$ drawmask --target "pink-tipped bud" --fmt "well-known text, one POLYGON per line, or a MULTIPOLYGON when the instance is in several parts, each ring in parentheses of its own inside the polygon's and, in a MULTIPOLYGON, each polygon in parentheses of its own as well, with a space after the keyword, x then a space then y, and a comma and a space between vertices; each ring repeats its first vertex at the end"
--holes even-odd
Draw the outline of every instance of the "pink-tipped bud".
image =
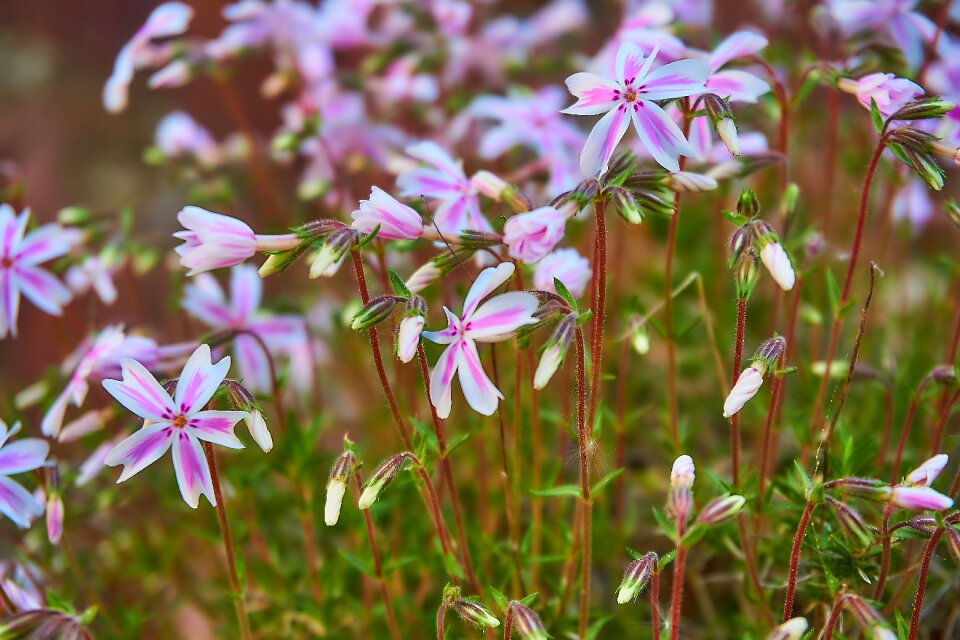
POLYGON ((738 495, 731 495, 716 498, 706 505, 699 513, 696 522, 706 526, 715 526, 724 523, 736 516, 742 509, 746 501, 745 497, 738 495))
POLYGON ((779 286, 785 291, 790 291, 794 287, 796 279, 794 268, 790 259, 782 245, 778 242, 771 242, 762 247, 760 254, 760 258, 767 270, 779 286))
POLYGON ((947 454, 938 454, 923 463, 907 475, 903 484, 912 486, 929 487, 937 477, 946 465, 949 459, 947 454))
POLYGON ((411 275, 405 283, 405 286, 413 293, 418 293, 441 278, 444 275, 442 269, 432 260, 424 264, 411 275))
POLYGON ((672 467, 670 479, 671 487, 675 489, 685 488, 691 489, 695 479, 695 466, 691 456, 685 454, 678 457, 675 461, 672 467))
POLYGON ((940 511, 950 508, 953 504, 953 499, 928 487, 894 486, 890 494, 890 502, 899 507, 911 510, 927 510, 940 511))
POLYGON ((829 481, 824 484, 825 489, 834 489, 860 497, 875 500, 888 500, 891 494, 891 486, 888 484, 879 480, 868 478, 848 477, 829 481))
POLYGON ((368 509, 378 498, 381 493, 393 480, 402 468, 405 462, 409 460, 414 461, 418 459, 411 453, 405 452, 389 458, 380 464, 366 483, 358 503, 359 508, 363 510, 368 509))
POLYGON ((233 380, 226 380, 225 385, 232 404, 240 410, 247 412, 244 421, 251 436, 260 448, 266 453, 273 449, 273 440, 259 406, 254 397, 246 387, 233 380))
POLYGON ((421 315, 405 316, 399 325, 397 341, 397 354, 400 361, 405 363, 409 363, 417 352, 417 348, 420 342, 420 338, 425 324, 425 318, 421 315))
POLYGON ((688 192, 691 193, 698 193, 716 190, 719 187, 717 181, 713 178, 703 174, 682 171, 668 174, 663 183, 672 191, 680 193, 688 192))
POLYGON ((873 532, 859 513, 846 504, 830 496, 826 496, 825 500, 828 506, 830 507, 837 519, 844 537, 859 544, 861 547, 865 547, 871 543, 873 539, 873 532))
POLYGON ((355 464, 355 457, 352 451, 346 450, 338 456, 331 470, 326 489, 326 498, 324 511, 325 525, 334 526, 338 522, 344 496, 346 492, 349 476, 355 464))
POLYGON ((471 179, 471 185, 481 193, 497 202, 507 204, 515 213, 523 213, 531 210, 532 206, 529 200, 515 187, 489 171, 478 171, 471 179))
POLYGON ((617 602, 622 605, 635 600, 648 584, 652 575, 657 569, 659 559, 656 553, 650 552, 640 558, 634 560, 627 566, 617 591, 617 602))
POLYGON ((463 621, 478 629, 489 628, 495 628, 500 626, 500 622, 493 614, 490 610, 477 601, 463 598, 458 598, 450 605, 463 621))
POLYGON ((534 611, 517 601, 511 601, 508 606, 513 616, 513 625, 522 640, 548 640, 549 637, 542 622, 534 611))
POLYGON ((843 605, 857 621, 868 637, 874 640, 897 640, 897 636, 889 627, 886 621, 872 606, 859 596, 848 592, 843 598, 843 605))
POLYGON ((534 388, 540 390, 544 388, 557 370, 562 362, 575 331, 576 326, 577 314, 568 314, 559 321, 553 333, 547 343, 539 361, 534 377, 534 388))
POLYGON ((800 640, 806 632, 809 626, 806 619, 802 617, 797 617, 788 620, 774 629, 766 638, 766 640, 800 640))
POLYGON ((728 418, 739 412, 746 403, 756 395, 762 385, 765 368, 761 361, 757 361, 742 372, 724 402, 723 409, 723 417, 728 418))

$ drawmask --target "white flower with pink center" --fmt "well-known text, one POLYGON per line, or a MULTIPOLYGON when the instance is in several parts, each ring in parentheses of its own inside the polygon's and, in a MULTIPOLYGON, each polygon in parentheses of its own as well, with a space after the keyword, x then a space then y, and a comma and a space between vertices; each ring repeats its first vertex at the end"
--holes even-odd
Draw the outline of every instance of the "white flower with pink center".
POLYGON ((123 482, 157 460, 172 448, 173 465, 182 496, 189 506, 197 509, 200 495, 205 495, 212 506, 216 504, 210 471, 200 441, 217 444, 234 449, 242 449, 243 445, 234 433, 234 426, 248 414, 242 411, 224 411, 204 409, 226 376, 230 366, 230 357, 225 357, 213 365, 209 346, 204 344, 196 349, 183 367, 173 398, 143 365, 131 358, 121 361, 122 380, 105 380, 102 387, 122 405, 145 420, 143 427, 113 448, 104 460, 107 466, 125 466, 117 482, 123 482))
POLYGON ((512 216, 505 222, 503 238, 511 257, 529 264, 535 263, 546 256, 564 236, 566 215, 552 206, 544 206, 525 213, 512 216))
POLYGON ((8 431, 7 424, 0 420, 0 512, 21 528, 28 528, 33 519, 44 513, 44 507, 35 497, 22 486, 7 476, 37 469, 47 464, 46 458, 49 451, 49 444, 44 440, 37 438, 25 438, 12 443, 7 441, 21 429, 19 423, 14 424, 8 431))
POLYGON ((869 110, 871 106, 871 100, 875 102, 880 113, 886 119, 909 102, 921 96, 925 93, 922 87, 907 79, 897 77, 893 74, 879 72, 867 75, 857 80, 842 77, 838 82, 838 87, 845 92, 854 94, 863 107, 869 110))
POLYGON ((490 343, 503 341, 512 338, 520 327, 535 323, 534 313, 540 305, 537 297, 530 293, 517 291, 500 294, 480 305, 480 302, 513 276, 515 268, 512 263, 502 263, 495 267, 487 268, 478 275, 464 301, 463 312, 459 317, 444 306, 449 325, 445 330, 423 332, 424 337, 436 343, 448 345, 438 360, 431 377, 430 399, 441 418, 448 418, 451 409, 453 377, 459 372, 460 385, 467 403, 478 413, 488 416, 495 412, 502 394, 486 375, 479 357, 477 342, 490 343))
POLYGON ((556 293, 554 279, 560 280, 567 289, 575 298, 579 298, 584 292, 592 274, 589 261, 578 253, 576 249, 568 248, 554 251, 537 263, 534 273, 534 287, 538 290, 556 293))
POLYGON ((570 92, 579 99, 576 103, 561 112, 576 115, 596 115, 605 113, 589 135, 580 158, 581 169, 585 176, 592 177, 604 174, 616 147, 632 121, 642 143, 656 161, 669 171, 679 171, 679 156, 694 156, 694 151, 679 128, 656 102, 699 94, 706 91, 705 83, 711 71, 706 61, 689 59, 670 63, 651 71, 657 52, 655 48, 649 57, 644 57, 642 50, 632 43, 622 43, 616 55, 616 79, 610 79, 590 72, 579 72, 567 78, 566 83, 570 92))

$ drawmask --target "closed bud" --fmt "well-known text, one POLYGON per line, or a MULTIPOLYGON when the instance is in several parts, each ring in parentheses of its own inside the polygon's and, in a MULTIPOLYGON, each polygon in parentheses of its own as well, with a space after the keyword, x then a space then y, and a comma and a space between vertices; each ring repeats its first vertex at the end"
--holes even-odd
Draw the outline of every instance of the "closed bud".
POLYGON ((367 509, 374 503, 385 488, 392 482, 407 460, 417 460, 413 453, 405 452, 387 459, 378 466, 364 486, 358 505, 361 510, 367 509))
POLYGON ((718 185, 717 181, 713 178, 703 174, 681 171, 668 174, 663 183, 671 190, 675 192, 686 192, 695 193, 711 191, 717 189, 718 185))
POLYGON ((907 526, 908 526, 915 531, 928 536, 933 534, 938 525, 937 520, 930 516, 922 515, 918 515, 906 521, 907 526))
POLYGON ((932 381, 938 384, 951 387, 956 385, 957 381, 957 376, 955 368, 951 365, 941 365, 934 368, 929 375, 932 381))
POLYGON ((777 360, 781 357, 785 350, 786 346, 786 341, 784 337, 780 336, 776 336, 766 340, 758 347, 752 359, 753 361, 762 360, 768 369, 777 360))
POLYGON ((404 302, 404 299, 396 296, 388 295, 383 295, 369 300, 351 322, 351 328, 358 331, 368 329, 386 320, 392 313, 399 303, 404 302))
POLYGON ((872 606, 859 596, 851 592, 843 596, 843 605, 857 621, 868 637, 874 640, 897 640, 897 636, 889 627, 881 615, 872 606))
POLYGON ((940 140, 932 143, 931 148, 932 154, 952 160, 955 164, 960 165, 960 147, 954 144, 940 140))
POLYGON ((752 189, 745 189, 741 191, 737 204, 737 212, 743 216, 750 218, 755 217, 759 212, 760 208, 760 204, 756 195, 752 189))
POLYGON ((733 114, 727 101, 717 95, 708 93, 701 96, 710 120, 722 141, 733 156, 740 156, 740 146, 733 114))
POLYGON ((631 345, 639 355, 644 355, 648 353, 651 345, 650 340, 649 330, 645 322, 639 322, 631 329, 630 336, 631 345))
POLYGON ((356 245, 360 237, 358 232, 351 228, 341 228, 328 236, 316 253, 310 267, 309 278, 332 275, 335 271, 335 267, 344 257, 348 251, 356 245))
POLYGON ((303 243, 300 246, 290 250, 276 252, 268 254, 266 259, 257 271, 261 278, 265 278, 269 276, 283 271, 296 261, 307 249, 309 243, 303 243))
POLYGON ((728 418, 739 412, 746 403, 756 395, 762 385, 764 375, 766 368, 762 360, 758 360, 742 372, 725 400, 723 407, 723 417, 728 418))
POLYGON ((659 559, 656 553, 650 552, 640 558, 634 560, 627 566, 617 591, 617 602, 622 605, 635 600, 645 588, 649 582, 652 575, 657 569, 659 559))
POLYGON ((806 632, 809 626, 807 620, 802 617, 795 617, 785 622, 774 629, 766 638, 766 640, 800 640, 806 632))
POLYGON ((919 98, 906 104, 894 113, 889 120, 907 120, 930 119, 941 118, 954 109, 957 106, 952 102, 936 96, 919 98))
POLYGON ((794 287, 796 279, 795 272, 791 261, 786 251, 779 242, 769 242, 762 246, 760 253, 761 260, 769 273, 782 290, 789 291, 794 287))
POLYGON ((929 487, 918 487, 898 485, 893 487, 889 495, 889 501, 898 507, 910 510, 925 510, 940 511, 950 508, 953 504, 953 499, 929 487))
POLYGON ((826 482, 823 486, 827 489, 833 489, 862 498, 877 500, 887 500, 890 495, 892 487, 887 483, 876 479, 856 477, 847 477, 826 482))
POLYGON ((738 495, 731 495, 716 498, 707 504, 699 513, 697 519, 697 523, 707 526, 715 526, 723 523, 731 519, 737 515, 743 507, 746 501, 745 497, 738 495))
POLYGON ((639 224, 643 222, 643 209, 632 191, 628 189, 620 187, 608 189, 616 208, 618 215, 626 222, 630 224, 639 224))
POLYGON ((846 504, 830 496, 826 496, 825 500, 827 504, 831 509, 836 517, 840 525, 841 531, 846 539, 855 542, 862 547, 868 546, 873 540, 873 532, 863 519, 859 513, 846 504))
POLYGON ((412 293, 418 293, 441 278, 443 274, 440 268, 431 260, 426 263, 416 270, 404 284, 412 293))
POLYGON ((927 460, 907 475, 903 484, 913 486, 930 486, 946 465, 949 459, 947 454, 939 454, 927 460))
POLYGON ((948 550, 954 561, 960 564, 960 532, 952 525, 945 528, 944 537, 948 550))
POLYGON ((77 616, 53 609, 41 608, 16 613, 0 622, 0 640, 43 640, 47 639, 68 640, 93 640, 92 634, 84 628, 83 621, 77 616))
POLYGON ((260 448, 266 453, 273 449, 273 441, 258 403, 248 389, 236 381, 228 379, 224 384, 232 404, 238 409, 246 412, 244 421, 251 436, 260 448))
POLYGON ((927 153, 931 152, 932 144, 939 139, 935 136, 925 131, 919 129, 908 127, 892 129, 888 134, 890 142, 899 146, 904 152, 927 153))
POLYGON ((355 463, 355 457, 352 451, 346 450, 338 456, 331 470, 326 489, 326 498, 324 512, 325 525, 334 526, 338 521, 342 505, 342 501, 347 489, 347 484, 355 463))
POLYGON ((741 254, 734 267, 734 274, 736 293, 738 300, 745 300, 749 298, 759 278, 759 266, 760 262, 759 257, 753 248, 751 246, 741 254))
MULTIPOLYGON (((401 362, 408 363, 412 360, 416 353, 420 343, 420 339, 425 323, 425 319, 424 315, 416 314, 418 315, 406 315, 400 322, 396 344, 398 358, 401 362)), ((419 296, 414 296, 418 298, 422 300, 419 296)))
POLYGON ((513 622, 514 628, 522 640, 548 640, 548 636, 544 626, 540 619, 534 611, 517 601, 511 601, 508 607, 513 616, 513 622))
POLYGON ((744 227, 738 227, 731 236, 728 245, 728 267, 733 268, 737 263, 743 253, 750 245, 751 240, 749 228, 744 227))
POLYGON ((62 537, 64 518, 64 505, 61 494, 60 475, 58 467, 54 466, 45 468, 46 516, 46 523, 49 542, 54 545, 58 545, 62 537))
POLYGON ((692 458, 688 455, 681 455, 674 463, 671 473, 671 490, 668 497, 667 509, 669 514, 676 523, 686 523, 693 506, 692 487, 695 477, 695 468, 692 458))
POLYGON ((547 384, 561 364, 576 329, 577 314, 571 313, 562 318, 557 324, 543 351, 534 376, 534 388, 541 391, 547 384))
POLYGON ((906 155, 912 168, 919 177, 932 189, 936 191, 942 190, 944 183, 944 171, 931 154, 907 151, 906 155))
POLYGON ((460 598, 453 601, 451 606, 464 622, 479 629, 488 628, 495 628, 500 626, 500 622, 493 614, 490 610, 478 602, 468 599, 460 598))
POLYGON ((532 210, 532 203, 515 187, 489 171, 478 171, 471 179, 472 186, 485 195, 494 200, 506 204, 516 213, 524 213, 532 210))

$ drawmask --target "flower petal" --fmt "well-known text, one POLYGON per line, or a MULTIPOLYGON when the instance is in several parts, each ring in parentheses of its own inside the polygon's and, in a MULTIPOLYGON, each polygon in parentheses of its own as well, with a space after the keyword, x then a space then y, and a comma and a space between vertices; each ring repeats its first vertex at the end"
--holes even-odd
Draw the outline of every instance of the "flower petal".
POLYGON ((120 361, 122 380, 104 380, 102 384, 105 390, 113 396, 118 402, 136 415, 158 422, 166 422, 172 420, 176 414, 173 402, 170 396, 147 369, 141 363, 129 358, 125 358, 120 361))
POLYGON ((486 268, 479 274, 473 283, 464 301, 463 312, 460 317, 464 323, 468 321, 481 301, 492 293, 512 276, 515 270, 514 264, 510 262, 504 262, 494 267, 486 268))
POLYGON ((231 310, 226 301, 223 290, 214 276, 208 273, 201 273, 190 280, 184 289, 184 295, 181 304, 185 311, 207 325, 214 328, 222 328, 228 326, 232 321, 232 315, 231 310))
POLYGON ((19 245, 15 257, 18 263, 32 266, 62 256, 70 250, 76 235, 57 224, 47 224, 36 229, 27 235, 19 245))
POLYGON ((662 100, 693 95, 701 93, 705 90, 704 84, 710 73, 709 65, 703 60, 688 59, 670 63, 658 68, 645 77, 638 87, 639 95, 645 100, 662 100))
POLYGON ((175 396, 175 406, 180 414, 188 415, 200 410, 211 398, 224 379, 230 367, 231 361, 229 355, 212 365, 210 347, 202 343, 193 353, 185 364, 178 381, 175 396))
POLYGON ((539 306, 539 299, 534 295, 526 292, 512 291, 494 297, 479 307, 464 327, 465 336, 471 339, 486 342, 493 342, 510 338, 519 327, 538 322, 532 315, 539 306))
POLYGON ((756 103, 759 97, 769 92, 771 88, 767 82, 748 72, 740 70, 728 70, 715 73, 706 81, 706 86, 711 92, 734 101, 756 103))
POLYGON ((161 422, 147 425, 134 433, 112 448, 104 459, 104 465, 113 466, 123 465, 124 469, 116 482, 122 482, 134 475, 154 462, 164 455, 170 447, 173 439, 174 429, 170 424, 161 422))
POLYGON ((451 158, 451 156, 438 145, 431 141, 424 141, 410 146, 405 149, 406 153, 411 156, 427 163, 431 164, 441 171, 455 177, 465 178, 461 165, 451 158))
POLYGON ((621 103, 616 109, 612 110, 597 122, 587 139, 580 156, 580 165, 582 173, 588 177, 596 177, 606 172, 609 162, 617 145, 627 130, 629 123, 626 103, 621 103))
POLYGON ((257 272, 257 268, 251 265, 237 265, 231 269, 231 304, 235 319, 246 320, 255 312, 261 303, 262 289, 262 280, 257 272))
POLYGON ((570 93, 577 97, 578 101, 569 107, 562 109, 561 113, 576 115, 597 115, 608 111, 615 107, 620 97, 617 84, 610 80, 594 73, 580 72, 569 76, 565 81, 570 93))
POLYGON ((245 386, 253 392, 264 392, 270 390, 270 377, 269 362, 259 343, 252 336, 243 334, 234 339, 234 352, 237 368, 245 386))
POLYGON ((181 494, 187 504, 194 509, 198 508, 200 495, 205 495, 212 506, 216 506, 211 477, 208 465, 201 445, 198 439, 184 429, 174 435, 172 456, 176 475, 181 494))
POLYGON ((618 49, 616 56, 615 66, 616 78, 622 85, 632 84, 639 79, 643 77, 645 71, 645 67, 649 68, 649 64, 645 64, 648 60, 650 63, 655 56, 653 53, 649 58, 645 57, 642 49, 636 44, 632 42, 623 42, 618 49))
POLYGON ((709 59, 709 66, 712 71, 716 71, 731 60, 747 56, 761 50, 767 46, 768 40, 761 35, 750 31, 740 31, 730 35, 715 48, 709 59))
POLYGON ((26 489, 16 482, 4 476, 0 476, 0 511, 21 528, 28 528, 32 519, 42 515, 44 508, 26 489))
POLYGON ((33 470, 44 466, 49 450, 49 443, 45 440, 37 438, 25 438, 6 445, 0 451, 0 475, 10 475, 33 470))
POLYGON ((234 426, 248 414, 244 411, 221 411, 207 410, 198 412, 191 416, 187 424, 187 430, 198 439, 203 440, 237 450, 245 447, 233 432, 234 426))
POLYGON ((694 156, 694 151, 689 144, 678 127, 660 107, 653 102, 643 101, 636 103, 631 115, 633 122, 641 141, 657 162, 670 171, 678 171, 679 167, 678 157, 682 155, 687 156, 694 156))
POLYGON ((469 406, 482 415, 489 416, 496 411, 499 399, 503 398, 502 394, 488 378, 482 366, 476 345, 472 340, 464 340, 460 358, 459 379, 464 396, 469 406))
POLYGON ((422 196, 434 198, 448 198, 459 195, 461 182, 457 177, 432 168, 418 167, 401 173, 397 179, 397 185, 400 190, 400 196, 406 198, 418 198, 422 196))
POLYGON ((70 301, 72 295, 69 289, 55 277, 43 269, 31 266, 18 264, 14 269, 15 277, 21 291, 32 303, 45 312, 52 315, 61 315, 62 307, 70 301))
POLYGON ((457 340, 460 333, 461 320, 446 307, 443 310, 447 317, 448 325, 446 329, 439 331, 426 331, 422 332, 423 337, 437 344, 449 344, 457 340))
POLYGON ((431 375, 430 390, 430 399, 437 411, 438 416, 445 419, 449 416, 452 402, 452 381, 460 362, 460 354, 463 347, 463 341, 459 340, 451 344, 444 351, 439 358, 431 375))
POLYGON ((14 281, 13 271, 9 269, 0 269, 0 339, 5 338, 8 334, 17 335, 17 324, 20 296, 20 289, 14 281))

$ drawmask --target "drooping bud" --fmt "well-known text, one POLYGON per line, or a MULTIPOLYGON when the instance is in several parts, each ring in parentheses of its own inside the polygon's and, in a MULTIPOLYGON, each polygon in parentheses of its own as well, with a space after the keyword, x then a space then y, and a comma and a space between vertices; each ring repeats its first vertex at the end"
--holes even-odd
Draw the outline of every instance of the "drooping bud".
POLYGON ((544 626, 540 619, 534 611, 517 601, 511 601, 508 606, 513 616, 513 625, 522 640, 548 640, 548 636, 544 626))
POLYGON ((759 266, 760 262, 759 257, 753 247, 749 247, 741 253, 734 267, 734 274, 736 293, 738 300, 745 300, 749 298, 759 278, 759 266))
POLYGON ((944 172, 934 157, 934 145, 938 140, 935 136, 919 130, 907 128, 898 128, 888 133, 889 146, 894 153, 908 164, 921 179, 932 189, 939 191, 944 187, 944 172))
POLYGON ((749 229, 745 227, 738 227, 731 236, 728 245, 728 267, 732 269, 738 262, 741 256, 750 245, 751 239, 749 229))
POLYGON ((631 345, 639 355, 644 355, 648 353, 650 349, 650 339, 649 330, 646 322, 637 322, 632 328, 630 334, 631 345))
POLYGON ((635 600, 645 588, 649 582, 652 575, 657 569, 659 559, 657 553, 649 552, 640 558, 634 560, 627 566, 617 591, 617 602, 622 605, 635 600))
POLYGON ((423 298, 417 294, 406 301, 405 317, 400 322, 396 344, 398 357, 401 362, 408 363, 412 360, 417 351, 423 329, 425 324, 426 304, 423 298))
POLYGON ((251 436, 264 452, 269 452, 273 447, 273 440, 257 401, 247 388, 235 381, 227 379, 224 384, 232 403, 237 409, 247 412, 244 418, 245 423, 251 436))
POLYGON ((716 190, 719 187, 717 181, 713 178, 703 174, 682 171, 668 174, 664 182, 667 187, 675 192, 683 193, 687 192, 692 193, 698 193, 716 190))
POLYGON ((858 595, 848 592, 843 598, 843 605, 853 616, 861 627, 872 640, 896 640, 897 636, 890 628, 881 615, 868 603, 858 595))
POLYGON ((906 521, 907 526, 908 526, 915 531, 928 536, 932 535, 938 526, 937 520, 931 516, 921 515, 917 515, 906 521))
POLYGON ((328 236, 316 253, 311 263, 309 274, 310 278, 332 275, 336 271, 335 266, 339 264, 349 250, 355 246, 360 238, 360 234, 352 228, 341 228, 328 236))
POLYGON ((450 605, 463 621, 479 629, 488 628, 495 628, 500 626, 500 621, 494 616, 492 612, 480 603, 474 600, 462 598, 458 598, 450 605))
POLYGON ((351 324, 351 328, 358 331, 368 329, 384 321, 391 315, 394 310, 404 299, 397 296, 389 295, 382 295, 368 301, 352 320, 351 324))
POLYGON ((740 145, 734 117, 727 101, 717 95, 709 93, 703 95, 702 99, 708 116, 718 135, 732 155, 740 156, 740 145))
POLYGON ((882 501, 889 499, 892 487, 889 484, 877 479, 856 477, 845 477, 824 483, 824 488, 829 489, 834 489, 863 498, 882 501))
POLYGON ((949 459, 948 454, 938 454, 927 460, 907 475, 903 484, 913 486, 918 486, 929 487, 937 477, 946 465, 949 459))
POLYGON ((739 412, 746 403, 756 395, 762 385, 766 367, 762 360, 757 360, 742 372, 724 402, 723 409, 723 417, 728 418, 739 412))
POLYGON ((453 251, 449 250, 433 258, 422 266, 406 281, 405 285, 411 293, 418 293, 431 284, 435 282, 455 268, 471 258, 476 250, 464 247, 455 247, 453 251))
POLYGON ((529 200, 514 186, 508 183, 489 171, 478 171, 471 179, 471 185, 480 192, 497 202, 507 204, 515 213, 522 213, 530 211, 533 207, 529 200))
POLYGON ((405 452, 387 459, 378 466, 364 486, 358 505, 361 510, 367 509, 374 503, 385 488, 392 482, 407 460, 417 460, 413 453, 405 452))
POLYGON ((760 252, 761 259, 764 265, 773 278, 784 291, 791 291, 795 284, 796 278, 794 269, 789 257, 782 245, 778 242, 771 242, 763 246, 760 252))
POLYGON ((946 527, 944 534, 945 541, 949 552, 953 558, 955 562, 960 563, 960 532, 953 525, 946 527))
POLYGON ((755 217, 759 212, 760 208, 760 204, 755 192, 751 189, 745 189, 740 192, 737 204, 737 212, 741 215, 749 219, 755 217))
POLYGON ((534 376, 534 388, 541 391, 547 384, 559 367, 568 348, 576 328, 577 314, 571 313, 562 318, 557 324, 544 349, 534 376))
POLYGON ((58 467, 54 466, 45 468, 46 515, 46 520, 48 539, 51 544, 58 545, 62 537, 64 518, 64 505, 61 494, 60 475, 58 467))
POLYGON ((723 523, 731 519, 737 515, 743 507, 746 501, 745 497, 738 495, 729 495, 716 498, 707 504, 699 513, 696 522, 706 526, 715 526, 723 523))
POLYGON ((688 455, 682 455, 675 460, 670 476, 671 488, 668 498, 667 510, 676 523, 685 523, 691 512, 693 500, 692 495, 692 488, 695 477, 695 468, 692 458, 688 455))
POLYGON ((795 617, 785 622, 774 629, 766 638, 766 640, 800 640, 806 632, 809 626, 806 618, 800 617, 795 617))
POLYGON ((902 508, 912 510, 927 510, 940 511, 950 508, 953 504, 953 499, 929 487, 918 487, 898 485, 893 487, 889 497, 891 503, 902 508))
POLYGON ((353 469, 356 458, 351 450, 347 449, 336 459, 330 473, 326 489, 326 498, 324 512, 325 525, 329 526, 335 526, 339 519, 343 498, 346 492, 349 476, 353 469))
POLYGON ((863 519, 861 515, 848 505, 830 496, 826 496, 825 501, 835 515, 838 521, 844 537, 857 543, 862 547, 868 546, 873 541, 873 532, 863 519))
POLYGON ((633 191, 622 187, 612 187, 608 189, 608 195, 611 196, 612 201, 619 216, 628 224, 639 224, 643 222, 643 216, 644 212, 642 206, 635 196, 633 191))
POLYGON ((914 100, 906 104, 894 113, 889 120, 908 120, 931 119, 941 118, 954 109, 957 106, 952 102, 936 96, 929 96, 914 100))

